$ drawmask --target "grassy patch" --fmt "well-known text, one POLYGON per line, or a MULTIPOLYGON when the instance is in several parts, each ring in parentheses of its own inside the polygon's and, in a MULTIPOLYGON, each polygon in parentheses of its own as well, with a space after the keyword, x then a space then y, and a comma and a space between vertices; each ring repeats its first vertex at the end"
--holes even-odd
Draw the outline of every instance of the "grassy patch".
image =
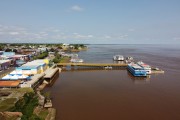
POLYGON ((0 111, 2 112, 3 111, 7 111, 13 107, 14 107, 14 105, 17 99, 15 98, 8 98, 4 100, 0 103, 0 111))
POLYGON ((48 109, 44 109, 41 111, 40 112, 38 115, 38 117, 42 118, 40 119, 45 119, 47 117, 48 113, 48 109))
POLYGON ((21 88, 17 89, 17 92, 23 92, 26 93, 33 92, 35 91, 31 88, 21 88))
POLYGON ((67 63, 71 60, 70 59, 69 57, 63 57, 62 59, 61 57, 60 63, 67 63))

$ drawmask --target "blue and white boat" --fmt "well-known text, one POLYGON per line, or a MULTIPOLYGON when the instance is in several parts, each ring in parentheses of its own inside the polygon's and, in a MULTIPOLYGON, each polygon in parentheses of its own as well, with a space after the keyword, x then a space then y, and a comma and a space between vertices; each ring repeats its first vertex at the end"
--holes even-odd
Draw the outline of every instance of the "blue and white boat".
POLYGON ((131 63, 129 64, 128 64, 127 68, 129 71, 133 76, 142 76, 146 77, 147 75, 147 73, 145 69, 137 64, 131 63))
POLYGON ((147 74, 151 74, 151 66, 148 66, 150 65, 143 63, 145 62, 140 61, 138 62, 137 63, 137 64, 146 70, 147 74))

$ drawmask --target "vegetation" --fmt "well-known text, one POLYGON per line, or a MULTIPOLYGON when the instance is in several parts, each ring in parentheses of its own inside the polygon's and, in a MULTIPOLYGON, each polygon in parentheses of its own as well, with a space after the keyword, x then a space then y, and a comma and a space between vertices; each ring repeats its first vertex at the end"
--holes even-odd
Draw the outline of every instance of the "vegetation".
POLYGON ((59 63, 61 59, 61 56, 57 53, 59 52, 55 52, 55 58, 53 60, 54 63, 59 63))
POLYGON ((0 103, 0 112, 7 111, 11 109, 14 105, 14 103, 18 100, 15 98, 8 98, 6 99, 1 102, 0 103))
POLYGON ((0 51, 2 51, 4 49, 5 45, 1 44, 0 45, 0 51))
POLYGON ((64 63, 68 63, 70 61, 70 57, 65 57, 61 58, 62 59, 58 62, 64 63))
POLYGON ((18 100, 16 103, 13 111, 18 112, 22 112, 23 115, 21 119, 24 120, 41 120, 37 115, 33 114, 34 109, 38 104, 38 99, 34 92, 31 92, 24 94, 23 98, 18 100))
POLYGON ((45 119, 47 116, 49 112, 48 113, 48 109, 42 109, 38 115, 38 117, 42 118, 40 119, 45 119))
POLYGON ((18 92, 24 93, 29 92, 27 93, 32 92, 33 92, 35 91, 31 88, 20 88, 15 90, 18 92))
POLYGON ((21 98, 26 92, 33 92, 33 89, 31 88, 25 88, 13 89, 13 88, 9 90, 1 90, 1 93, 7 93, 11 94, 11 98, 7 97, 4 97, 4 99, 0 99, 0 111, 10 111, 14 110, 15 103, 17 102, 17 98, 21 98))
POLYGON ((43 59, 47 57, 48 56, 48 52, 43 52, 37 56, 34 56, 33 60, 34 59, 43 59))
POLYGON ((73 45, 75 50, 76 49, 87 47, 83 44, 71 44, 72 47, 73 45))

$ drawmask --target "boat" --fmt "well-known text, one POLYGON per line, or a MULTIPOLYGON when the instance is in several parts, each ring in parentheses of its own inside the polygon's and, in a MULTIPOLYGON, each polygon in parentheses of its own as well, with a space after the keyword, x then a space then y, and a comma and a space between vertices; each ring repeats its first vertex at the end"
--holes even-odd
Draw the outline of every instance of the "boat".
POLYGON ((140 61, 138 62, 137 63, 137 64, 144 68, 146 70, 147 74, 151 74, 151 66, 148 66, 150 65, 143 63, 145 62, 140 61))
POLYGON ((107 70, 111 70, 113 68, 110 66, 105 66, 104 69, 107 70))
POLYGON ((124 57, 121 55, 115 55, 114 57, 113 55, 113 60, 118 61, 124 61, 124 57))
POLYGON ((162 73, 166 72, 156 67, 155 68, 151 68, 152 72, 151 70, 151 73, 156 73, 154 74, 158 73, 162 73))
POLYGON ((84 62, 84 60, 79 58, 78 59, 78 54, 73 54, 71 57, 70 63, 71 62, 76 63, 80 63, 84 62))
POLYGON ((126 60, 131 61, 133 61, 133 57, 132 56, 128 56, 127 58, 126 56, 126 60))
POLYGON ((146 77, 147 75, 147 73, 145 69, 137 64, 133 63, 129 63, 131 64, 128 64, 127 68, 129 71, 133 76, 137 76, 142 77, 140 76, 144 77, 142 76, 146 77))
POLYGON ((134 61, 133 57, 129 56, 127 57, 126 58, 125 62, 128 63, 130 63, 134 61))
POLYGON ((77 58, 79 59, 71 59, 70 62, 76 63, 80 63, 84 62, 84 60, 82 59, 77 58))

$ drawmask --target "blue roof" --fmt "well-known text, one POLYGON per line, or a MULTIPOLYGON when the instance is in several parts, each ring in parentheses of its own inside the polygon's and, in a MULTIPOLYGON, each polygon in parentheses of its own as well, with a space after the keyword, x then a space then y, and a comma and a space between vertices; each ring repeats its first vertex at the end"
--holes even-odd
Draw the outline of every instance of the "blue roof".
POLYGON ((16 69, 37 69, 41 66, 22 66, 20 67, 16 67, 16 69))
POLYGON ((7 56, 11 56, 15 55, 15 52, 3 52, 3 55, 7 56))

